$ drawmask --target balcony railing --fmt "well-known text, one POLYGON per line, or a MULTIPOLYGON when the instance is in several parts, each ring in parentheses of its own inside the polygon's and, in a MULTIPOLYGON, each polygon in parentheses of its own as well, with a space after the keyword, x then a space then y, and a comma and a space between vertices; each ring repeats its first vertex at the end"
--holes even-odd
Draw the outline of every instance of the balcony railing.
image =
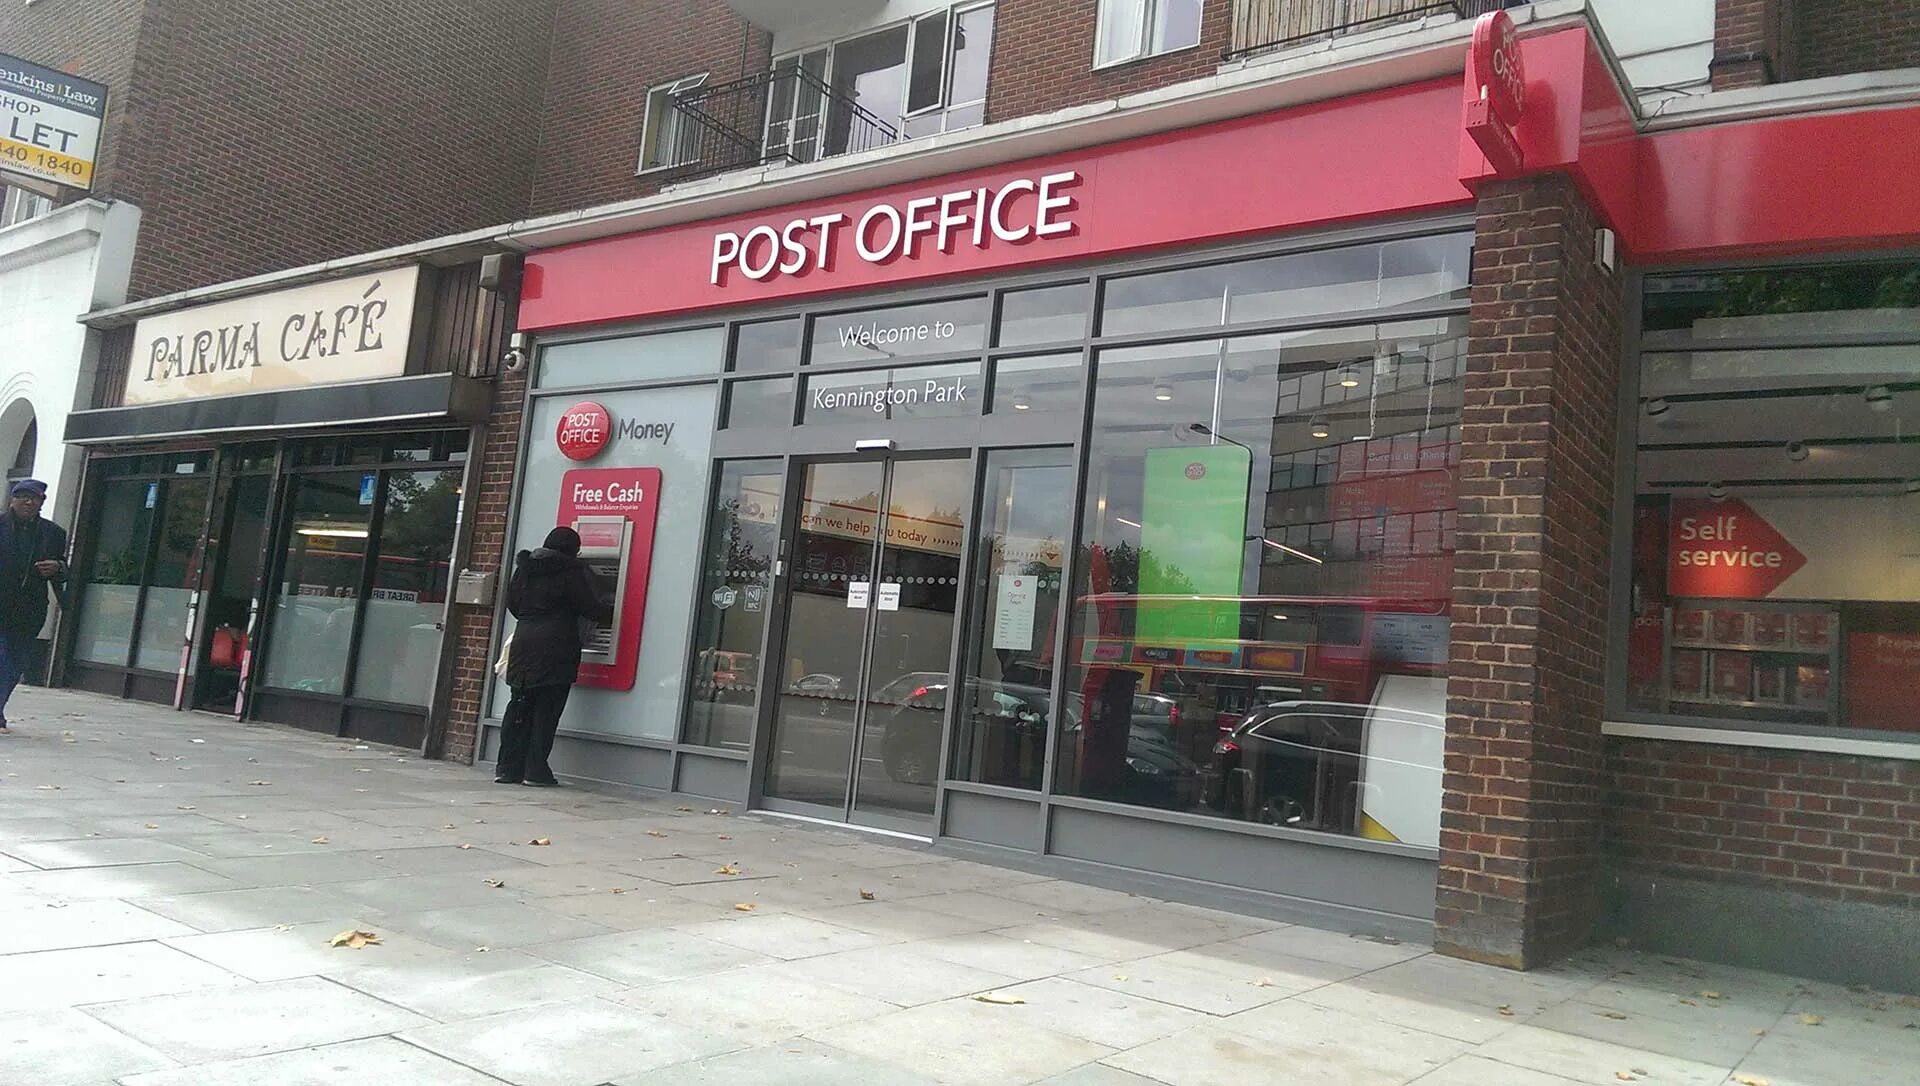
POLYGON ((1500 8, 1518 6, 1518 0, 1319 0, 1236 0, 1232 37, 1225 55, 1227 60, 1240 59, 1314 41, 1383 28, 1394 24, 1447 15, 1466 20, 1500 8))
POLYGON ((667 177, 682 181, 776 162, 799 163, 891 145, 902 138, 899 130, 799 65, 788 61, 776 68, 724 83, 701 86, 673 96, 669 104, 670 128, 661 137, 669 142, 667 177))

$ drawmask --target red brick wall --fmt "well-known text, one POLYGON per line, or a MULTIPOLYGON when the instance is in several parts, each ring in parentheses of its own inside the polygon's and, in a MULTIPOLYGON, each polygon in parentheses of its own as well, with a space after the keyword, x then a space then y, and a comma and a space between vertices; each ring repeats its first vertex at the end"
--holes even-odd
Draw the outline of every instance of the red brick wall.
POLYGON ((1479 194, 1465 385, 1439 876, 1436 906, 1437 944, 1448 952, 1523 968, 1582 943, 1597 913, 1603 759, 1600 729, 1607 601, 1622 290, 1621 277, 1593 263, 1596 218, 1569 179, 1551 176, 1492 184, 1479 194))
POLYGON ((1093 65, 1098 0, 998 0, 987 114, 989 121, 1001 121, 1125 95, 1215 73, 1231 36, 1232 0, 1205 0, 1199 46, 1094 72, 1093 65))
POLYGON ((1711 85, 1715 91, 1757 86, 1790 78, 1790 58, 1782 54, 1783 46, 1791 39, 1786 29, 1792 17, 1792 0, 1719 0, 1716 10, 1714 56, 1710 64, 1711 85))
MULTIPOLYGON (((474 526, 468 549, 467 568, 483 572, 501 570, 527 385, 527 368, 513 374, 502 373, 496 381, 480 455, 479 480, 471 514, 474 526)), ((493 606, 460 607, 455 622, 455 662, 442 757, 452 761, 471 763, 475 756, 480 712, 493 661, 489 653, 494 615, 493 606)))
POLYGON ((110 83, 107 165, 96 193, 140 204, 143 216, 130 293, 146 297, 508 221, 523 214, 537 165, 534 154, 552 0, 422 0, 404 5, 360 0, 267 0, 241 5, 168 0, 91 0, 7 7, 0 19, 0 47, 110 83))
POLYGON ((1718 882, 1762 885, 1821 897, 1920 908, 1920 763, 1645 739, 1613 739, 1607 746, 1609 781, 1605 850, 1611 864, 1644 872, 1718 882))
POLYGON ((1920 3, 1915 0, 1822 0, 1800 3, 1793 28, 1797 78, 1812 78, 1857 72, 1920 67, 1920 3))
POLYGON ((636 177, 648 88, 705 70, 715 84, 767 69, 771 37, 747 24, 720 0, 560 0, 555 18, 532 206, 537 215, 636 198, 659 190, 658 179, 636 177))

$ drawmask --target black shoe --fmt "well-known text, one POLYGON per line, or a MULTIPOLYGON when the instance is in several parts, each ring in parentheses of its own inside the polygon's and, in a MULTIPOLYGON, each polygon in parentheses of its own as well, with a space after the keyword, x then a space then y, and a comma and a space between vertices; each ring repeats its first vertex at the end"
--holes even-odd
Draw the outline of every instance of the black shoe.
POLYGON ((554 787, 560 787, 562 783, 555 779, 536 780, 531 779, 520 782, 526 786, 547 788, 554 787))
POLYGON ((494 783, 502 785, 517 785, 523 782, 517 778, 496 777, 494 783))

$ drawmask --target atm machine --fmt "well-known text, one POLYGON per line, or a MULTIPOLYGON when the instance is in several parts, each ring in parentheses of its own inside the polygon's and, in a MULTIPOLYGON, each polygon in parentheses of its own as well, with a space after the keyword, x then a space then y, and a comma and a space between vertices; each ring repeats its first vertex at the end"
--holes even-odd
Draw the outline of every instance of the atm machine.
POLYGON ((633 526, 627 516, 580 516, 571 524, 583 542, 578 556, 593 571, 596 584, 603 593, 611 593, 613 620, 607 625, 595 624, 583 637, 582 663, 612 667, 618 652, 633 526))

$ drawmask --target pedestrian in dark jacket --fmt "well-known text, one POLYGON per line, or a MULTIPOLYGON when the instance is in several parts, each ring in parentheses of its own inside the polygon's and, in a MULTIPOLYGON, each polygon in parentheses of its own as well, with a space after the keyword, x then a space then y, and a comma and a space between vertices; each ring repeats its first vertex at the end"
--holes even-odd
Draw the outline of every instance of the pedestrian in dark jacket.
POLYGON ((508 590, 508 608, 518 621, 507 653, 506 680, 513 693, 504 717, 495 783, 557 786, 548 762, 560 719, 582 660, 582 620, 604 625, 612 621, 612 603, 602 595, 594 573, 578 556, 582 540, 572 528, 561 526, 550 531, 541 549, 519 552, 508 590))
POLYGON ((39 480, 22 479, 10 485, 7 511, 0 515, 0 735, 11 734, 5 716, 5 705, 32 658, 37 638, 49 612, 49 590, 57 594, 64 588, 67 576, 67 534, 60 526, 40 516, 48 486, 39 480))

